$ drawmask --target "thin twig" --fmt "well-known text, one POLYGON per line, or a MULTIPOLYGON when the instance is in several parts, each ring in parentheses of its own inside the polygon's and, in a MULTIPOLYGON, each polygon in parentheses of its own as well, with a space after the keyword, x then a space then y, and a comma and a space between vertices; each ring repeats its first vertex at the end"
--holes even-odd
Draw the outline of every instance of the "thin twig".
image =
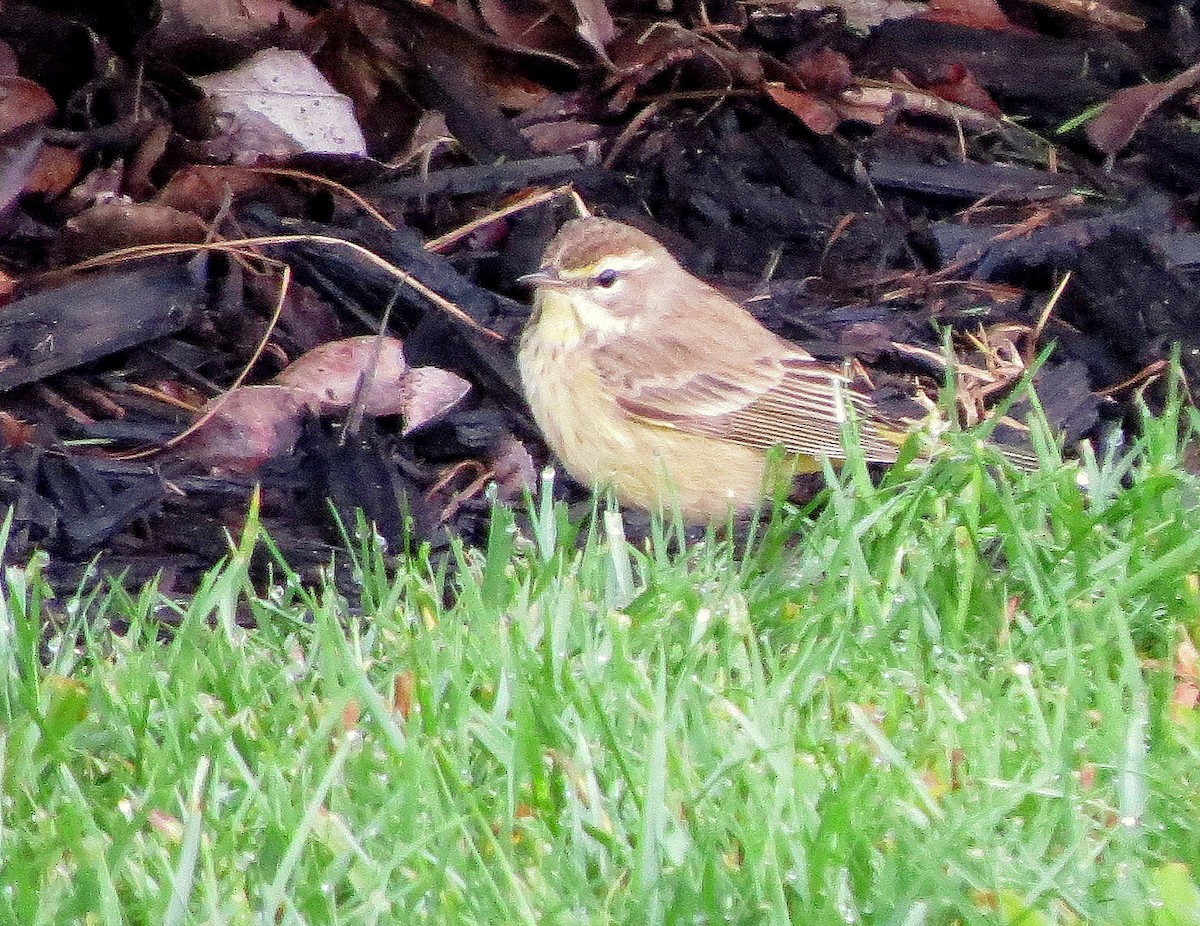
POLYGON ((573 194, 573 188, 568 184, 535 194, 497 210, 492 211, 425 243, 424 249, 431 252, 439 253, 453 245, 466 236, 485 226, 516 213, 564 195, 573 194))
POLYGON ((495 340, 503 340, 503 336, 479 323, 465 312, 406 272, 396 267, 366 248, 348 240, 332 236, 291 234, 253 237, 201 244, 160 243, 128 247, 80 262, 60 272, 64 273, 92 269, 125 261, 190 252, 194 250, 207 250, 245 254, 247 248, 299 243, 322 244, 347 248, 367 262, 413 288, 440 308, 473 329, 495 340))

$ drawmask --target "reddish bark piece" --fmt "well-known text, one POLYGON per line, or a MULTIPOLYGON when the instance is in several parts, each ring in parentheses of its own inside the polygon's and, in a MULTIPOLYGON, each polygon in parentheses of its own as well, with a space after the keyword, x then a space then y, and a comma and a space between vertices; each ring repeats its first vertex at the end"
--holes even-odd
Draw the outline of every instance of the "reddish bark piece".
POLYGON ((49 93, 39 83, 17 76, 0 77, 0 136, 22 126, 49 120, 56 113, 57 108, 49 93))
POLYGON ((928 11, 917 16, 919 18, 971 28, 1013 31, 1018 29, 1008 18, 994 0, 931 0, 928 11))
POLYGON ((36 161, 25 183, 25 193, 39 193, 51 199, 65 194, 76 181, 82 169, 83 160, 80 152, 76 149, 45 144, 38 153, 36 161))
POLYGON ((1194 65, 1168 81, 1120 89, 1110 97, 1107 107, 1086 126, 1085 132, 1090 143, 1103 153, 1113 155, 1126 146, 1148 117, 1173 95, 1200 82, 1200 65, 1194 65))
POLYGON ((208 221, 214 217, 224 201, 227 193, 235 199, 239 196, 253 192, 274 182, 269 175, 241 167, 202 165, 188 166, 174 174, 158 195, 157 202, 161 205, 194 214, 208 221))
POLYGON ((942 98, 986 114, 998 119, 1003 118, 1003 112, 988 92, 978 82, 967 68, 960 64, 952 64, 943 79, 930 85, 927 89, 942 98))
POLYGON ((805 89, 833 92, 845 89, 853 84, 853 76, 849 59, 843 54, 827 47, 796 62, 792 66, 805 89))
POLYGON ((795 115, 805 126, 817 135, 830 135, 837 129, 840 119, 832 106, 812 93, 785 88, 782 83, 768 83, 765 88, 772 101, 795 115))

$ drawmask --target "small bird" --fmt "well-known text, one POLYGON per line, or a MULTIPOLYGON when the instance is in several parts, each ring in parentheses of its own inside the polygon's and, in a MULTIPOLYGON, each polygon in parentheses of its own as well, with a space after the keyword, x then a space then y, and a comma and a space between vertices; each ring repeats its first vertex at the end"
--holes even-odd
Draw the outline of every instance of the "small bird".
POLYGON ((863 454, 868 462, 893 463, 912 423, 886 419, 844 373, 767 330, 739 305, 685 270, 658 241, 636 228, 597 216, 568 221, 547 247, 539 270, 520 279, 536 287, 532 313, 520 341, 518 364, 526 399, 547 443, 575 479, 595 489, 612 488, 621 503, 652 511, 679 511, 687 523, 706 523, 750 510, 783 479, 821 468, 816 456, 845 459, 840 430, 853 407, 863 454), (767 470, 773 447, 782 447, 782 471, 767 470))

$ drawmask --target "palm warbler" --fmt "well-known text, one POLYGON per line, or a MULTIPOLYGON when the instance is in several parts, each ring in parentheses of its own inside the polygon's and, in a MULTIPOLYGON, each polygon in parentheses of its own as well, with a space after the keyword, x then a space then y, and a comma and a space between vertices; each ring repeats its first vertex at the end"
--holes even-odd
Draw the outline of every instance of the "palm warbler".
POLYGON ((575 479, 594 488, 612 487, 621 502, 648 510, 678 509, 688 522, 703 523, 752 508, 776 480, 819 469, 815 456, 844 459, 840 428, 853 405, 865 459, 874 462, 894 462, 906 434, 906 424, 884 418, 844 374, 767 330, 740 306, 687 272, 659 242, 635 228, 596 216, 569 221, 548 245, 540 270, 521 279, 536 286, 533 310, 520 344, 518 364, 528 404, 551 449, 575 479), (782 472, 768 472, 769 450, 778 446, 785 452, 782 472))

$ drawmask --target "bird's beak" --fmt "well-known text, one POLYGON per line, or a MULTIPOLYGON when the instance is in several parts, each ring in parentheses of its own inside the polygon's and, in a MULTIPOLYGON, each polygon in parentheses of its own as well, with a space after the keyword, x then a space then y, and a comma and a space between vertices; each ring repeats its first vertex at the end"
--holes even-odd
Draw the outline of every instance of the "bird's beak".
POLYGON ((545 286, 550 287, 563 287, 567 283, 553 271, 544 267, 536 271, 528 274, 523 275, 517 278, 517 282, 530 286, 535 287, 545 286))

